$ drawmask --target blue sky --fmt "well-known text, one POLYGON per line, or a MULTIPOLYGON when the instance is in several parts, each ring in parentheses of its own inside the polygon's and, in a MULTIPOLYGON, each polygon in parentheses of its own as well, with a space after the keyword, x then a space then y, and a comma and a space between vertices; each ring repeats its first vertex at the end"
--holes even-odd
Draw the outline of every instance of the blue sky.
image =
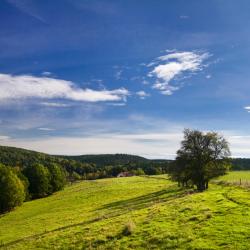
POLYGON ((200 0, 152 1, 118 0, 114 1, 74 0, 35 1, 27 0, 1 0, 0 5, 0 144, 27 148, 54 154, 125 153, 137 154, 151 158, 173 158, 179 146, 184 128, 199 129, 205 131, 212 130, 223 134, 230 141, 232 156, 250 157, 250 97, 250 29, 250 3, 246 0, 198 1, 200 0))

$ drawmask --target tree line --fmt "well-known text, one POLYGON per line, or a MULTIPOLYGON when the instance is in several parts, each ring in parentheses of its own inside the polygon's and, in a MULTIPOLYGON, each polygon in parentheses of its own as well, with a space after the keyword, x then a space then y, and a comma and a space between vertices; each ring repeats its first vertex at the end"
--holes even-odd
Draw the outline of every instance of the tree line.
POLYGON ((22 169, 18 167, 10 167, 0 164, 0 211, 1 213, 9 211, 15 207, 21 205, 25 201, 32 199, 40 198, 45 197, 53 193, 62 189, 66 183, 66 174, 64 170, 59 165, 53 164, 49 164, 46 166, 39 164, 31 165, 27 167, 22 169))

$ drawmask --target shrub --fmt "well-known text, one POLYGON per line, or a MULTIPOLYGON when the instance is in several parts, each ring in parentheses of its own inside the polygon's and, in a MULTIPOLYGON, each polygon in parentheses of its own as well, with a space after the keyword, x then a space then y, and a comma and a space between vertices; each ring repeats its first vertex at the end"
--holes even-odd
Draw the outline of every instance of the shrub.
POLYGON ((9 211, 15 207, 20 206, 23 202, 25 198, 25 193, 24 186, 22 182, 12 170, 6 166, 0 165, 0 213, 9 211))

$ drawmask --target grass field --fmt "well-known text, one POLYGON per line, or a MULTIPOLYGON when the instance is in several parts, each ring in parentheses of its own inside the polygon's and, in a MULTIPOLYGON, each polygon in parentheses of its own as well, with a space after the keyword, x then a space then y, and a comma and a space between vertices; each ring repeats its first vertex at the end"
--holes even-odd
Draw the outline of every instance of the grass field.
POLYGON ((229 173, 217 179, 224 182, 229 183, 236 185, 247 186, 245 187, 250 187, 250 171, 232 171, 234 172, 229 172, 229 173))
MULTIPOLYGON (((25 203, 14 211, 0 217, 0 249, 236 249, 250 249, 250 196, 249 189, 235 186, 227 186, 212 184, 206 192, 198 193, 178 188, 176 184, 168 180, 163 176, 153 177, 136 177, 105 179, 93 181, 84 181, 69 186, 64 190, 46 198, 25 203)), ((231 178, 230 174, 222 178, 231 178)))

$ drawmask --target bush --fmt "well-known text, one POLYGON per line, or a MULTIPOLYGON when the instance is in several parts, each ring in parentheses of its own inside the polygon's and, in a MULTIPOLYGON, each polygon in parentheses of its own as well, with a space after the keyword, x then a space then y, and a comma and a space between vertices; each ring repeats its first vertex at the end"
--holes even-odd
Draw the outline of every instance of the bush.
POLYGON ((0 165, 0 212, 6 212, 11 210, 17 206, 20 206, 23 202, 25 198, 25 192, 23 183, 11 169, 2 165, 0 165))

